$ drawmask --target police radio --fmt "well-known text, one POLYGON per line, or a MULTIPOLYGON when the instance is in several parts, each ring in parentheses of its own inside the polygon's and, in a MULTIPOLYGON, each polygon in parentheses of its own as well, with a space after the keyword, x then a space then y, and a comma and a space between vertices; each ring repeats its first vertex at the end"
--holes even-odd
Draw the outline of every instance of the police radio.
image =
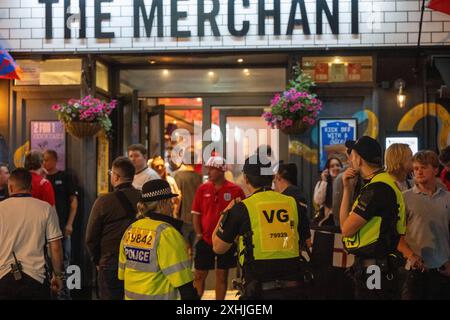
POLYGON ((22 279, 22 265, 17 259, 14 251, 12 251, 15 262, 14 264, 11 264, 11 272, 13 275, 15 280, 18 281, 22 279))

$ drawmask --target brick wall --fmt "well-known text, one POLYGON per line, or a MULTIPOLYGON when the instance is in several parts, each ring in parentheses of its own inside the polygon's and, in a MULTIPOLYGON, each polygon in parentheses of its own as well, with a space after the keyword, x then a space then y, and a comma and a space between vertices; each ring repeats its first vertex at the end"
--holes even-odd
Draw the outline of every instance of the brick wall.
MULTIPOLYGON (((102 32, 115 32, 115 39, 94 39, 94 0, 86 0, 87 25, 86 34, 88 39, 76 39, 79 30, 76 24, 72 25, 72 39, 64 39, 64 0, 59 0, 58 4, 53 4, 53 39, 45 39, 45 5, 36 0, 0 0, 0 45, 14 51, 59 52, 70 51, 145 51, 180 50, 292 48, 344 47, 416 46, 419 27, 421 0, 398 1, 392 0, 359 0, 359 35, 351 35, 351 0, 339 0, 339 35, 333 35, 325 17, 323 35, 316 35, 316 0, 305 0, 309 23, 312 35, 305 36, 301 27, 295 27, 293 36, 285 36, 286 32, 291 4, 291 0, 281 0, 281 36, 275 36, 273 30, 273 18, 266 19, 266 36, 258 36, 258 6, 256 0, 250 0, 250 8, 243 8, 242 1, 236 0, 236 28, 241 28, 242 21, 247 20, 251 23, 248 35, 244 37, 235 37, 230 35, 227 25, 227 0, 220 0, 220 12, 216 19, 221 35, 214 38, 209 22, 205 22, 205 37, 197 37, 197 0, 178 1, 178 11, 188 11, 188 18, 179 20, 179 30, 191 30, 191 38, 171 38, 170 33, 170 0, 164 0, 164 37, 160 38, 156 37, 156 18, 152 30, 152 36, 147 39, 141 18, 140 38, 133 38, 133 0, 118 0, 102 4, 102 13, 111 13, 111 20, 102 22, 102 32)), ((422 45, 450 45, 450 16, 426 9, 424 20, 422 39, 422 45)), ((78 13, 78 0, 72 0, 73 13, 78 13)), ((273 8, 273 0, 265 0, 267 10, 273 8)), ((205 12, 212 8, 211 1, 205 0, 205 12)), ((149 13, 152 0, 145 0, 149 13)), ((326 0, 331 8, 332 1, 326 0)))

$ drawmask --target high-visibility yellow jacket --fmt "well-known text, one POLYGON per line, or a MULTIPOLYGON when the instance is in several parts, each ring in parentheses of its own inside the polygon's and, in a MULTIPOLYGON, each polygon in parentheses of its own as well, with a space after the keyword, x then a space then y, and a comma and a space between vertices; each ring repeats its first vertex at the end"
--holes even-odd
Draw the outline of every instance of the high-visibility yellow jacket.
MULTIPOLYGON (((298 226, 299 222, 298 215, 297 206, 294 198, 272 191, 256 192, 251 196, 242 202, 247 208, 250 220, 252 235, 251 247, 252 255, 251 260, 279 260, 295 258, 299 257, 300 252, 299 247, 299 239, 298 226)), ((242 235, 239 240, 239 251, 249 250, 244 243, 244 238, 242 235)), ((247 258, 245 254, 240 254, 240 264, 243 265, 246 263, 245 259, 247 258)))
POLYGON ((125 300, 172 300, 179 299, 179 293, 177 288, 192 281, 193 277, 191 267, 191 263, 187 251, 186 242, 180 233, 172 226, 168 223, 146 217, 133 223, 125 232, 120 245, 118 278, 124 280, 125 296, 125 300))
MULTIPOLYGON (((372 217, 355 235, 348 237, 343 237, 344 248, 349 252, 357 255, 364 252, 365 248, 375 244, 379 241, 383 241, 385 239, 380 239, 380 233, 383 220, 382 215, 372 217)), ((406 223, 405 206, 403 196, 396 184, 394 178, 386 172, 379 173, 369 183, 365 185, 362 191, 370 185, 374 183, 382 182, 390 186, 395 193, 398 210, 397 217, 392 217, 393 221, 396 221, 396 226, 395 228, 398 236, 405 234, 406 230, 406 223)), ((359 203, 359 196, 353 204, 352 211, 359 203)), ((389 252, 385 253, 389 255, 389 252)))

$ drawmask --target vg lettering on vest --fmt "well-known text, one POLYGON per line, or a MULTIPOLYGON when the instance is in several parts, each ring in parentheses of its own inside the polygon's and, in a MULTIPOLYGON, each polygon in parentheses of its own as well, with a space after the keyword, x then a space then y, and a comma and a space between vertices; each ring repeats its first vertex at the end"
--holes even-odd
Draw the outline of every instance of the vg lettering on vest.
MULTIPOLYGON (((227 36, 244 37, 248 34, 252 23, 257 24, 258 36, 273 35, 291 35, 295 33, 307 35, 311 35, 311 31, 308 13, 316 13, 316 35, 322 35, 324 26, 328 24, 333 34, 339 34, 339 0, 334 0, 330 3, 325 0, 315 0, 315 4, 311 4, 307 7, 304 0, 293 0, 287 5, 281 5, 281 0, 266 1, 234 0, 221 1, 217 0, 74 0, 36 0, 45 7, 45 39, 53 39, 53 28, 64 28, 64 39, 70 39, 74 37, 71 32, 70 25, 77 21, 79 25, 78 39, 86 39, 86 28, 93 27, 96 39, 111 39, 116 37, 115 32, 103 32, 102 25, 108 23, 114 23, 110 7, 116 5, 133 7, 133 34, 134 38, 148 37, 161 37, 188 38, 193 36, 204 37, 206 33, 205 28, 210 28, 213 37, 227 36), (55 10, 64 10, 64 27, 53 23, 55 10), (94 26, 87 25, 86 6, 94 7, 94 26), (191 30, 192 26, 185 26, 181 27, 180 23, 193 16, 196 23, 196 34, 191 30), (224 15, 227 27, 228 34, 221 34, 218 22, 224 15), (242 20, 242 13, 243 9, 246 15, 257 15, 257 21, 242 20), (170 26, 164 25, 169 21, 163 18, 170 15, 170 26), (141 34, 141 24, 144 28, 146 34, 141 34), (265 27, 269 21, 273 28, 265 27), (315 12, 308 12, 311 8, 315 8, 315 12), (65 3, 62 7, 57 5, 61 2, 65 3), (282 26, 287 26, 283 31, 282 26), (191 6, 196 9, 190 10, 191 6)), ((351 34, 359 34, 359 5, 358 0, 351 0, 351 34)))

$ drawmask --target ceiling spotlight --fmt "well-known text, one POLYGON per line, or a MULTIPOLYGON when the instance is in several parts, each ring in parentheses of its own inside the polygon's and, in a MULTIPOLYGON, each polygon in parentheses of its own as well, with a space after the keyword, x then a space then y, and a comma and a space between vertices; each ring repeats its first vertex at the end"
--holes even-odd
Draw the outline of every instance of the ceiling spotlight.
POLYGON ((236 61, 239 63, 243 63, 244 61, 244 59, 240 58, 236 61))
POLYGON ((156 64, 156 60, 149 60, 149 63, 153 65, 154 64, 156 64))

